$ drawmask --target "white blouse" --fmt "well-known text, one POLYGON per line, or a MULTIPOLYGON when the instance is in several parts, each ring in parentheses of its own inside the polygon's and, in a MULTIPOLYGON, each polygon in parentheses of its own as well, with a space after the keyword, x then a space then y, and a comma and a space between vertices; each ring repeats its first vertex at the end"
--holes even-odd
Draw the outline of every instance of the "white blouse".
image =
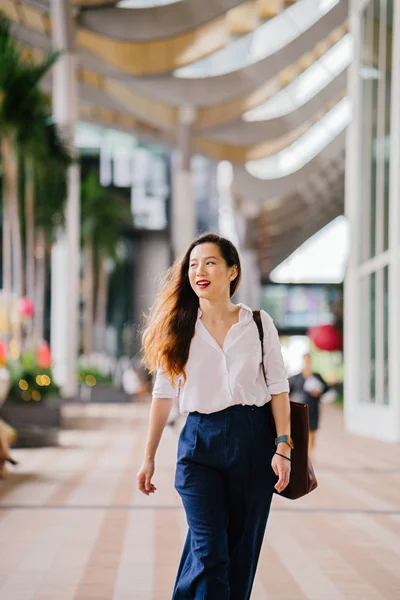
POLYGON ((199 308, 195 329, 195 333, 191 343, 188 360, 185 368, 187 377, 186 383, 180 389, 178 383, 173 387, 162 369, 158 369, 152 394, 153 398, 175 398, 179 394, 179 410, 184 415, 194 411, 207 414, 219 411, 236 404, 262 406, 271 400, 271 395, 290 391, 277 332, 272 319, 265 311, 261 311, 261 319, 264 331, 264 362, 267 380, 266 385, 261 366, 261 346, 258 330, 250 308, 240 303, 239 322, 231 327, 221 348, 200 319, 202 313, 199 308))

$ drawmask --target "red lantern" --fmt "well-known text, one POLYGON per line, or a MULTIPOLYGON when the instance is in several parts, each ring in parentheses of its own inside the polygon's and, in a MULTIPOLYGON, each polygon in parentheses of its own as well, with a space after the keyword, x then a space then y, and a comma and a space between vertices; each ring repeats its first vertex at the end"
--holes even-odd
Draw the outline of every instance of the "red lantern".
POLYGON ((26 297, 21 297, 23 298, 20 298, 18 306, 19 306, 19 311, 22 318, 31 318, 34 316, 35 312, 34 304, 33 303, 30 299, 26 297))
POLYGON ((334 325, 320 325, 312 328, 308 331, 308 335, 318 349, 326 351, 337 351, 342 350, 343 346, 343 339, 342 334, 338 328, 334 325))
POLYGON ((8 351, 7 345, 2 341, 0 341, 0 365, 5 365, 7 359, 8 351))
POLYGON ((47 369, 51 367, 51 363, 52 361, 51 356, 51 352, 48 344, 46 341, 42 341, 39 345, 37 351, 37 362, 38 366, 44 369, 47 369))

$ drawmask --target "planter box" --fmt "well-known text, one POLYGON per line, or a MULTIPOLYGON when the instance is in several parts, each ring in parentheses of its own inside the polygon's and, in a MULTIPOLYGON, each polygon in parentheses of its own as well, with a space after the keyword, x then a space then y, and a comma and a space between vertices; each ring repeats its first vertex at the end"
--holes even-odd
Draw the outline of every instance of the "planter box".
POLYGON ((0 408, 0 417, 15 428, 18 432, 18 436, 15 447, 36 447, 57 446, 59 443, 59 433, 61 426, 61 400, 58 398, 47 398, 43 403, 33 404, 23 404, 7 402, 0 408))
POLYGON ((122 390, 110 385, 98 384, 91 388, 86 387, 88 386, 81 387, 80 394, 80 401, 92 403, 124 403, 131 402, 132 400, 131 396, 129 396, 122 390))

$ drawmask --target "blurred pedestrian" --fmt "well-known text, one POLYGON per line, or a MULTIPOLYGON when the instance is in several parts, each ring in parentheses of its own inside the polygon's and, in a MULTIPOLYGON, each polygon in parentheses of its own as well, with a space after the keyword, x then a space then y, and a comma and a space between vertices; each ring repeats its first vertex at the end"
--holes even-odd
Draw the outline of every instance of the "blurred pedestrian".
POLYGON ((174 587, 173 600, 249 600, 268 517, 274 488, 281 493, 289 483, 291 450, 289 390, 277 332, 270 315, 261 310, 261 321, 268 350, 262 355, 258 329, 250 307, 230 302, 242 278, 240 260, 236 249, 228 239, 212 234, 204 234, 190 245, 184 256, 169 271, 152 309, 143 339, 145 361, 152 370, 157 370, 144 460, 137 476, 139 490, 147 496, 157 490, 152 481, 155 468, 155 455, 173 403, 179 391, 180 413, 188 415, 179 439, 175 486, 182 499, 189 528, 174 587), (268 417, 268 402, 270 402, 278 437, 274 439, 268 417), (263 365, 266 372, 266 382, 263 375, 263 365))
POLYGON ((316 433, 319 427, 320 413, 320 400, 322 395, 327 391, 328 387, 326 383, 320 374, 313 371, 311 363, 311 357, 308 353, 303 356, 303 367, 301 372, 289 378, 290 396, 291 400, 304 403, 308 405, 309 415, 309 424, 310 428, 309 437, 309 455, 312 456, 315 447, 316 433))
POLYGON ((6 423, 0 419, 0 479, 6 478, 7 474, 6 467, 6 463, 9 463, 15 466, 18 464, 17 461, 12 458, 10 454, 9 445, 13 440, 16 436, 15 430, 6 423))

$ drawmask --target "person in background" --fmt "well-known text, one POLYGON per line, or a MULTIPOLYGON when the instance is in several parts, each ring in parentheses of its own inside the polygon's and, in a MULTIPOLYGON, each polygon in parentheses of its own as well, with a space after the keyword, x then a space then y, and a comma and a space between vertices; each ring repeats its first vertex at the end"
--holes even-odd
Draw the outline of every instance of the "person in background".
POLYGON ((0 479, 3 479, 7 477, 7 472, 5 466, 7 462, 15 466, 19 463, 10 456, 9 445, 9 441, 11 442, 15 434, 13 429, 0 419, 0 479))
POLYGON ((326 383, 320 374, 313 372, 311 365, 311 358, 308 353, 303 356, 303 368, 301 372, 289 378, 290 396, 291 400, 307 404, 309 408, 309 424, 310 428, 309 437, 309 456, 312 456, 315 446, 316 431, 318 430, 320 413, 320 397, 327 391, 328 387, 326 383))

